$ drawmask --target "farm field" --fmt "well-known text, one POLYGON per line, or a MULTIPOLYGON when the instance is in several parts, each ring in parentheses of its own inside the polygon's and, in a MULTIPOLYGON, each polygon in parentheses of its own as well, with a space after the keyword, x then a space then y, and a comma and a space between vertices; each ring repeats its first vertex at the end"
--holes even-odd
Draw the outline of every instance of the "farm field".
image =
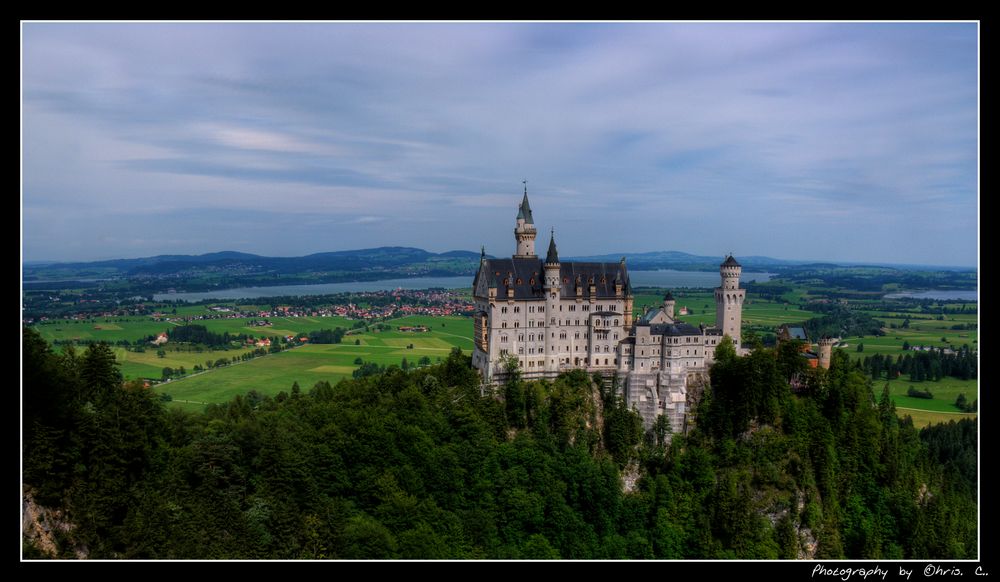
MULTIPOLYGON (((52 342, 56 340, 105 341, 111 343, 123 340, 137 342, 149 336, 165 332, 181 323, 154 320, 148 317, 132 317, 107 320, 83 321, 75 321, 67 320, 46 322, 33 326, 47 341, 52 342)), ((338 327, 350 329, 357 321, 335 316, 327 317, 268 317, 273 326, 247 326, 247 318, 195 320, 187 323, 205 326, 208 331, 219 333, 244 334, 256 336, 282 336, 338 327)), ((199 311, 186 314, 190 316, 204 314, 206 310, 202 306, 199 311)))
POLYGON ((394 328, 389 331, 359 332, 344 336, 343 343, 307 345, 160 385, 157 390, 170 394, 173 399, 171 405, 186 408, 202 408, 204 404, 224 402, 251 389, 272 396, 283 390, 288 392, 294 382, 298 382, 302 390, 308 390, 318 381, 334 383, 345 377, 349 378, 358 366, 354 361, 358 358, 381 365, 400 365, 404 358, 414 366, 425 355, 434 363, 447 357, 453 347, 458 347, 467 353, 473 348, 471 319, 458 317, 409 316, 384 322, 394 328), (396 330, 400 326, 427 326, 431 332, 404 332, 396 330))
MULTIPOLYGON (((470 319, 413 316, 382 322, 393 327, 391 331, 352 330, 340 344, 306 346, 176 380, 159 387, 173 397, 175 406, 202 408, 206 402, 221 402, 251 389, 274 395, 297 381, 304 391, 320 380, 335 382, 352 374, 357 358, 383 365, 400 364, 404 356, 412 366, 424 355, 435 361, 456 346, 468 353, 472 348, 472 324, 470 319), (427 325, 433 330, 429 333, 399 332, 395 327, 427 325)), ((903 345, 959 348, 964 343, 977 350, 978 329, 950 329, 979 323, 976 313, 945 314, 940 321, 934 313, 885 312, 867 308, 865 312, 884 322, 885 336, 845 337, 843 350, 855 361, 877 354, 895 357, 905 354, 903 345), (865 344, 862 352, 855 351, 859 342, 865 344), (901 327, 908 317, 909 327, 901 327)), ((909 414, 919 423, 941 422, 962 416, 954 406, 956 396, 963 392, 970 401, 978 399, 978 380, 963 381, 948 377, 939 382, 911 383, 906 375, 890 383, 891 394, 901 416, 909 414), (933 400, 906 396, 908 386, 932 391, 933 400)), ((176 322, 156 321, 149 317, 127 317, 84 321, 56 320, 34 325, 47 341, 106 341, 112 344, 124 340, 135 343, 176 326, 176 322)), ((163 346, 165 358, 156 357, 157 348, 148 345, 145 352, 129 352, 119 347, 114 349, 126 378, 160 378, 164 367, 192 369, 196 365, 223 358, 231 359, 249 351, 243 347, 221 350, 194 351, 169 343, 163 346)), ((350 330, 357 320, 335 317, 269 317, 272 326, 247 326, 248 318, 194 320, 189 323, 203 325, 214 333, 246 334, 257 337, 284 336, 340 327, 350 330)), ((780 324, 800 322, 823 314, 800 309, 795 300, 791 306, 749 295, 743 310, 744 329, 767 336, 780 324)), ((678 289, 673 291, 679 320, 695 325, 715 323, 714 297, 710 291, 678 289), (690 315, 678 315, 683 306, 693 311, 690 315)), ((640 288, 635 296, 634 313, 638 315, 661 305, 664 289, 640 288)), ((206 305, 178 305, 167 317, 194 317, 211 314, 206 305)), ((797 288, 784 299, 805 299, 809 289, 797 288)), ((257 311, 270 306, 226 304, 242 311, 257 311)), ((874 382, 876 395, 880 392, 883 380, 874 382)))
MULTIPOLYGON (((938 412, 960 413, 954 403, 959 394, 964 393, 970 402, 978 399, 978 380, 963 380, 951 377, 946 377, 937 382, 933 381, 911 382, 908 375, 903 375, 889 383, 891 397, 898 408, 915 409, 938 412), (926 399, 907 396, 907 390, 911 386, 918 390, 929 390, 933 395, 934 399, 926 399)), ((880 394, 885 381, 876 381, 874 386, 876 394, 880 394)))
POLYGON ((919 429, 927 426, 933 424, 945 423, 951 421, 957 421, 963 418, 976 418, 976 414, 972 413, 967 414, 963 413, 952 414, 952 413, 933 412, 922 410, 914 410, 897 408, 897 416, 902 418, 908 416, 912 418, 915 427, 919 429))

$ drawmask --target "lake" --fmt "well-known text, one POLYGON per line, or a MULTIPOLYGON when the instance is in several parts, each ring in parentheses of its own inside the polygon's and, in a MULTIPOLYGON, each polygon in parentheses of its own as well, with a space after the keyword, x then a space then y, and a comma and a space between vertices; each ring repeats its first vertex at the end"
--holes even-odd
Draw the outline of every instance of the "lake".
MULTIPOLYGON (((425 277, 390 279, 384 280, 301 285, 247 287, 205 292, 186 292, 154 294, 154 300, 160 301, 165 300, 194 302, 208 299, 217 300, 249 299, 278 296, 298 296, 401 289, 454 288, 470 288, 473 278, 469 276, 452 277, 425 277)), ((716 272, 681 271, 671 270, 637 271, 629 272, 632 286, 648 286, 678 288, 689 287, 714 287, 720 285, 720 275, 716 272)), ((741 281, 745 282, 753 280, 764 283, 773 276, 768 273, 748 273, 742 274, 741 281)))
POLYGON ((911 291, 888 294, 884 296, 886 299, 905 298, 948 300, 960 300, 976 302, 978 298, 978 293, 974 290, 924 290, 920 291, 911 291))

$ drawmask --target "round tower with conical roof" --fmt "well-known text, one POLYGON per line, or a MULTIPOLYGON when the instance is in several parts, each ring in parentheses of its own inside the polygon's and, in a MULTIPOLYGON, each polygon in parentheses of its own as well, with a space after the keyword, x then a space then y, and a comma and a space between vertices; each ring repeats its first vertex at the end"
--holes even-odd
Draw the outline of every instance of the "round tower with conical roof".
POLYGON ((738 350, 741 343, 741 327, 742 307, 745 297, 745 290, 740 288, 739 283, 742 267, 730 253, 720 266, 721 284, 715 291, 716 313, 716 326, 732 339, 738 350))
POLYGON ((674 321, 675 307, 676 302, 671 292, 668 290, 663 299, 663 309, 665 314, 670 321, 674 321))
POLYGON ((535 251, 535 247, 536 229, 534 225, 531 211, 527 195, 526 182, 522 201, 519 206, 514 233, 515 239, 517 244, 515 257, 522 258, 537 258, 535 251))

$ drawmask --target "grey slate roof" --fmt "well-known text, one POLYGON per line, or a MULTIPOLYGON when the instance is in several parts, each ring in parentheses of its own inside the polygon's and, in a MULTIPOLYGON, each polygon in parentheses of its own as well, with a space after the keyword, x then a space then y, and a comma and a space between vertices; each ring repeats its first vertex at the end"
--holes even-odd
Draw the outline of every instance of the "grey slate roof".
POLYGON ((684 336, 701 335, 702 331, 698 328, 686 323, 676 323, 672 324, 654 324, 650 325, 650 335, 676 336, 684 336))
POLYGON ((533 221, 532 214, 528 200, 526 189, 525 189, 523 198, 521 203, 519 207, 519 211, 517 217, 519 219, 523 218, 526 224, 534 224, 533 221))
POLYGON ((551 234, 546 260, 546 263, 554 264, 559 262, 558 255, 555 242, 554 241, 554 233, 551 234))
MULTIPOLYGON (((513 257, 504 259, 484 259, 474 280, 474 296, 487 297, 491 278, 495 279, 498 298, 506 298, 507 287, 512 287, 514 291, 514 298, 519 300, 544 299, 544 263, 541 259, 513 257)), ((623 263, 573 262, 560 262, 561 297, 576 297, 576 282, 579 277, 584 299, 590 298, 589 289, 592 280, 598 300, 615 298, 615 280, 618 276, 623 285, 623 296, 627 296, 631 291, 627 269, 623 263)))
POLYGON ((727 258, 720 266, 735 266, 740 267, 741 265, 735 259, 731 254, 727 258))
POLYGON ((641 316, 639 321, 642 323, 649 323, 649 321, 653 319, 656 315, 662 311, 662 308, 656 307, 658 308, 650 308, 646 313, 641 316))
POLYGON ((807 335, 803 327, 799 326, 786 326, 790 339, 795 340, 799 340, 808 341, 807 335))

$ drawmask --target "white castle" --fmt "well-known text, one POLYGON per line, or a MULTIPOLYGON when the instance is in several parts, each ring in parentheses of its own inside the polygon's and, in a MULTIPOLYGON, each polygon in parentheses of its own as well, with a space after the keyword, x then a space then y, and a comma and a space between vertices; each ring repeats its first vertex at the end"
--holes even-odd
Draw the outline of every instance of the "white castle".
POLYGON ((667 414, 675 433, 685 430, 690 388, 703 385, 708 364, 713 362, 715 349, 726 335, 738 343, 741 336, 741 315, 745 292, 739 285, 741 266, 730 254, 720 266, 721 284, 715 291, 717 311, 715 326, 693 326, 674 319, 675 300, 668 292, 660 306, 633 320, 633 295, 624 256, 619 263, 560 262, 553 231, 544 261, 535 254, 536 231, 525 187, 515 224, 516 254, 506 259, 488 259, 484 252, 472 286, 475 308, 473 365, 480 373, 485 386, 504 382, 509 364, 515 361, 524 379, 554 378, 560 373, 578 368, 611 376, 617 373, 626 403, 641 414, 648 428, 659 415, 667 414))

